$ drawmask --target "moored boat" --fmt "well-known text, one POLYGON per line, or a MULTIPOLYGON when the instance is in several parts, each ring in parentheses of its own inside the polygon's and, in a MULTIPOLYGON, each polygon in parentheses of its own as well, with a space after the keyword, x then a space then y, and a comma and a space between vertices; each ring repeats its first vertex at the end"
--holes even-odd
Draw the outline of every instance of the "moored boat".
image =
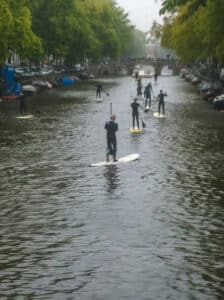
POLYGON ((221 111, 222 110, 224 110, 224 94, 222 94, 220 95, 214 98, 216 99, 213 100, 213 104, 214 108, 221 111))

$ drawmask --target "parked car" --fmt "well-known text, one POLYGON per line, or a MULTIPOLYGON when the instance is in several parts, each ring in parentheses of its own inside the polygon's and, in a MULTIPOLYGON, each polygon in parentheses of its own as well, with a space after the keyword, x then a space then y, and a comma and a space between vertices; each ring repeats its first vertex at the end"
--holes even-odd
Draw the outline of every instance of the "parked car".
POLYGON ((203 90, 202 95, 202 97, 203 99, 208 101, 210 102, 214 101, 212 100, 219 95, 220 95, 221 91, 221 89, 219 89, 211 87, 211 88, 206 89, 208 90, 203 90))
POLYGON ((15 70, 15 75, 19 76, 20 77, 30 78, 34 76, 34 73, 30 71, 31 70, 27 67, 16 67, 15 70))
POLYGON ((32 83, 33 86, 36 86, 40 88, 44 88, 48 89, 52 88, 52 84, 50 83, 46 80, 33 80, 32 83))
POLYGON ((81 64, 75 64, 74 69, 76 71, 80 71, 82 68, 81 64))
POLYGON ((192 85, 198 85, 200 83, 200 79, 196 76, 193 76, 190 81, 191 81, 192 85))
POLYGON ((214 98, 213 103, 213 107, 214 105, 215 109, 220 110, 224 110, 224 94, 222 94, 214 98))
POLYGON ((194 74, 192 73, 190 73, 186 75, 185 78, 186 81, 191 82, 191 81, 194 77, 194 74))
POLYGON ((22 92, 27 96, 32 96, 36 94, 37 90, 37 88, 35 86, 31 85, 22 85, 22 92))
POLYGON ((189 74, 193 72, 189 69, 187 68, 182 68, 180 72, 181 79, 182 78, 184 78, 189 74))
POLYGON ((41 67, 41 74, 44 75, 49 75, 54 73, 54 68, 52 67, 45 66, 47 67, 41 67))

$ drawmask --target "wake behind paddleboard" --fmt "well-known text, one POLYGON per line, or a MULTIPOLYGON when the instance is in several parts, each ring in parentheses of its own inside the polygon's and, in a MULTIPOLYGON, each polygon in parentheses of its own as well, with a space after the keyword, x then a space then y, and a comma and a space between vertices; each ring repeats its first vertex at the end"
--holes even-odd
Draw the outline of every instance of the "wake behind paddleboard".
POLYGON ((153 115, 154 117, 159 118, 166 118, 166 115, 165 115, 161 113, 159 114, 158 112, 154 112, 153 115))
POLYGON ((129 131, 131 133, 143 133, 143 129, 141 128, 130 128, 129 131))
POLYGON ((16 119, 25 119, 23 120, 28 119, 32 119, 33 117, 33 115, 31 114, 27 114, 29 115, 25 115, 17 116, 16 119))
POLYGON ((109 161, 104 161, 90 164, 89 166, 92 167, 98 167, 103 166, 116 165, 120 163, 125 163, 129 162, 134 161, 140 158, 140 155, 138 154, 132 154, 127 156, 117 159, 119 160, 115 162, 112 160, 108 162, 109 161))

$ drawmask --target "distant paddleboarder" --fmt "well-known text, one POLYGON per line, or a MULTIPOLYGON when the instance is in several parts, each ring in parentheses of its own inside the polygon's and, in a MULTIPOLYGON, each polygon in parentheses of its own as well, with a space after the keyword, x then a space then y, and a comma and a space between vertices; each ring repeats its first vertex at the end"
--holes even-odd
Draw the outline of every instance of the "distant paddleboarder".
POLYGON ((96 87, 96 98, 101 98, 101 96, 103 88, 101 84, 98 84, 96 87))
POLYGON ((96 87, 96 97, 97 99, 101 99, 102 93, 103 91, 108 97, 109 95, 109 93, 108 93, 104 90, 102 85, 100 84, 99 83, 96 87))
POLYGON ((26 113, 27 108, 26 99, 25 95, 22 93, 19 95, 20 103, 20 111, 21 115, 25 115, 26 113))
POLYGON ((154 76, 154 80, 157 81, 158 75, 155 71, 154 76))
POLYGON ((141 79, 138 79, 137 86, 137 97, 142 97, 142 84, 141 79))
POLYGON ((160 92, 158 96, 157 95, 158 102, 159 100, 158 107, 158 112, 160 115, 161 107, 162 105, 163 115, 165 115, 165 108, 164 97, 167 96, 167 93, 164 93, 163 90, 160 90, 160 92))
POLYGON ((138 109, 140 105, 139 104, 138 102, 137 104, 137 98, 134 98, 134 100, 131 104, 132 112, 132 116, 133 130, 135 127, 135 121, 136 119, 138 129, 140 128, 139 125, 139 114, 138 109))
POLYGON ((105 128, 107 132, 106 139, 107 137, 107 149, 106 160, 109 161, 109 155, 112 155, 113 157, 113 161, 116 162, 117 162, 116 156, 117 150, 117 144, 116 133, 118 130, 118 125, 115 121, 116 119, 116 115, 114 114, 112 114, 110 118, 110 121, 106 121, 104 129, 105 128))
POLYGON ((150 81, 147 86, 146 84, 146 86, 144 91, 145 103, 145 109, 147 106, 151 107, 151 98, 152 86, 150 81))

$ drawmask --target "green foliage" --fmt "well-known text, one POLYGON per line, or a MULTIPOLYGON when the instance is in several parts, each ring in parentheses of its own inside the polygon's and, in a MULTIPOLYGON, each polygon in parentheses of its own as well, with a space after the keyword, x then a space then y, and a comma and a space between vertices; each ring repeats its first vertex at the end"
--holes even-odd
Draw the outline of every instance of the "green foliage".
POLYGON ((159 39, 161 37, 162 31, 162 25, 155 21, 154 21, 151 27, 149 32, 151 37, 151 38, 155 39, 159 39))
POLYGON ((126 14, 110 0, 53 0, 49 1, 35 0, 36 2, 30 1, 30 6, 33 16, 33 29, 36 34, 41 37, 43 44, 45 54, 53 56, 55 58, 62 58, 70 64, 87 58, 96 59, 103 56, 108 56, 114 58, 119 57, 125 49, 131 37, 131 28, 126 14))
MULTIPOLYGON (((190 0, 163 0, 162 5, 162 9, 161 7, 160 13, 161 15, 167 13, 174 13, 178 11, 182 6, 186 5, 189 1, 190 0)), ((208 0, 195 0, 192 4, 190 9, 193 14, 193 11, 197 9, 200 5, 205 5, 207 1, 208 0)))
POLYGON ((0 0, 0 12, 1 10, 0 19, 0 64, 2 64, 5 60, 7 56, 8 50, 8 45, 10 38, 11 33, 13 29, 13 17, 8 5, 5 0, 0 0))
POLYGON ((126 56, 134 58, 137 57, 145 57, 146 55, 146 34, 141 31, 137 30, 133 30, 131 40, 128 46, 129 46, 125 54, 126 56))
POLYGON ((199 0, 171 1, 166 0, 163 5, 166 1, 166 5, 171 4, 165 8, 171 12, 172 12, 171 17, 167 18, 163 28, 162 43, 165 46, 175 50, 178 55, 185 61, 188 62, 196 59, 205 58, 209 56, 215 56, 222 62, 224 58, 224 24, 223 20, 224 10, 224 1, 220 0, 199 0), (171 2, 177 4, 173 7, 171 2), (178 13, 176 9, 178 6, 178 13))
POLYGON ((11 0, 0 0, 0 9, 1 13, 0 20, 0 61, 2 64, 5 60, 10 50, 19 54, 22 56, 26 53, 26 58, 31 58, 33 55, 33 49, 35 49, 35 55, 41 55, 41 44, 39 39, 32 31, 31 27, 32 21, 30 11, 26 4, 26 0, 19 0, 15 1, 11 0))
POLYGON ((0 8, 1 12, 0 21, 0 61, 4 62, 10 50, 19 54, 21 58, 28 58, 34 60, 39 60, 41 55, 50 57, 54 59, 62 59, 70 64, 87 58, 96 59, 105 56, 116 58, 122 55, 126 49, 132 36, 133 27, 129 23, 128 17, 121 8, 117 6, 115 1, 109 0, 52 0, 48 1, 44 0, 0 0, 0 8))

